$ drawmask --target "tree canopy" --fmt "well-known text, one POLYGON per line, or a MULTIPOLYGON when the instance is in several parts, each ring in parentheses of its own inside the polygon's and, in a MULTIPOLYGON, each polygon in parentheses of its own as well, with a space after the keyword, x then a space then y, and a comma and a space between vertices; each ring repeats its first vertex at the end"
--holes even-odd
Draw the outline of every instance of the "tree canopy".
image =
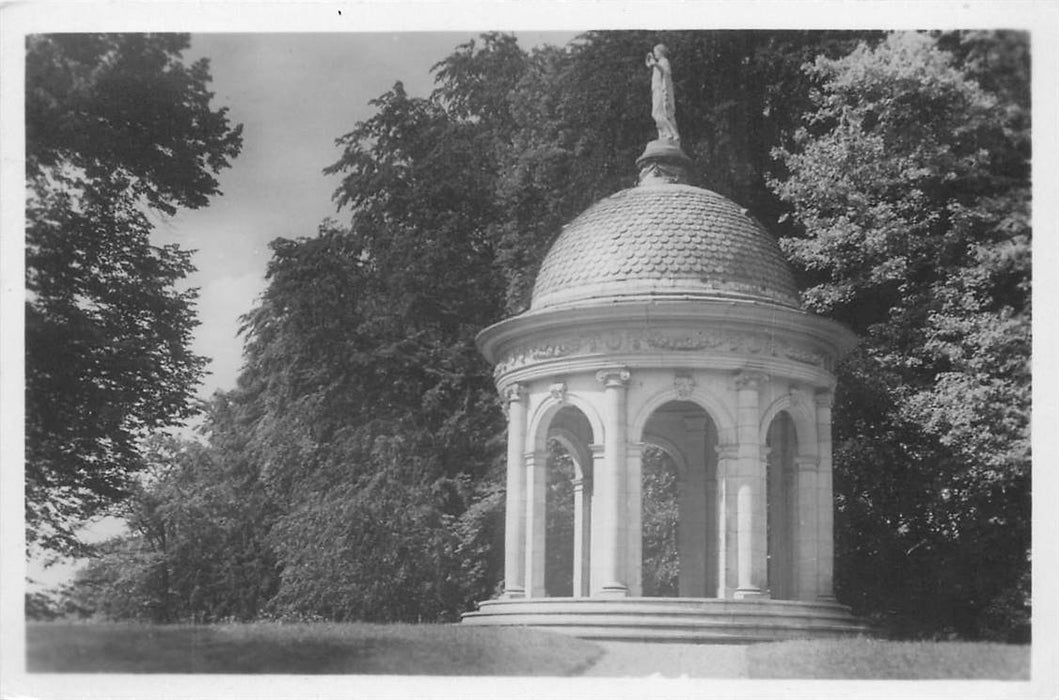
POLYGON ((804 300, 811 309, 837 318, 858 332, 863 342, 840 372, 836 455, 842 590, 861 607, 899 612, 903 624, 970 634, 988 634, 996 623, 985 611, 999 604, 1026 622, 1030 518, 1030 203, 1028 57, 1022 35, 954 34, 940 40, 923 34, 896 32, 876 47, 861 46, 840 59, 818 58, 807 70, 821 85, 790 149, 778 151, 790 175, 772 183, 804 228, 803 236, 783 239, 784 250, 811 276, 804 300), (999 94, 984 89, 993 67, 1012 76, 999 94))
MULTIPOLYGON (((837 582, 840 599, 906 633, 1018 638, 1025 630, 1029 534, 1029 90, 1024 34, 969 33, 763 32, 592 32, 565 46, 522 51, 512 36, 490 33, 458 47, 434 67, 436 90, 427 97, 408 96, 400 82, 372 103, 376 113, 336 141, 342 155, 326 171, 344 178, 335 196, 341 220, 324 222, 315 236, 273 241, 267 291, 245 318, 245 366, 237 387, 212 402, 204 452, 185 448, 133 504, 167 532, 165 541, 137 532, 131 549, 156 553, 153 600, 170 600, 166 619, 271 616, 317 619, 449 620, 498 589, 501 577, 504 421, 488 367, 472 342, 482 328, 526 307, 536 268, 561 226, 594 201, 634 183, 634 161, 653 133, 642 50, 661 40, 673 51, 682 141, 705 185, 745 205, 779 235, 804 287, 806 307, 850 325, 863 341, 840 371, 835 431, 837 582), (243 562, 240 569, 186 559, 198 537, 210 541, 209 559, 243 562), (194 587, 181 569, 203 572, 194 587), (239 603, 236 592, 250 590, 253 603, 239 603)), ((647 491, 661 495, 651 515, 652 586, 671 587, 673 519, 663 497, 673 486, 660 466, 647 491)), ((552 497, 566 498, 570 489, 562 455, 553 455, 552 497)), ((570 520, 557 508, 548 537, 564 537, 570 520)), ((96 581, 120 580, 117 565, 97 573, 96 581)), ((557 591, 570 583, 558 574, 548 581, 557 591)))
POLYGON ((192 397, 206 360, 189 351, 196 293, 177 286, 193 269, 189 253, 176 246, 151 244, 152 215, 169 215, 179 207, 201 207, 219 192, 215 174, 240 152, 242 128, 229 125, 225 109, 211 109, 207 61, 185 66, 179 58, 188 44, 187 35, 64 35, 30 35, 26 48, 26 283, 26 543, 66 554, 81 550, 75 528, 130 493, 130 476, 145 466, 141 441, 153 431, 180 423, 192 413, 192 397))

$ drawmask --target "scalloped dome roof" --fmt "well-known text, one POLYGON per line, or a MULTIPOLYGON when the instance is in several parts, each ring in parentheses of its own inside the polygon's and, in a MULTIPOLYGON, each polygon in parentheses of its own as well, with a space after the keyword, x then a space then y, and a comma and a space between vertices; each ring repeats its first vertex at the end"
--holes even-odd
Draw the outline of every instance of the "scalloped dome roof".
POLYGON ((564 228, 543 261, 533 290, 531 310, 589 302, 663 298, 713 298, 754 300, 801 308, 792 273, 774 238, 734 202, 714 192, 684 184, 659 184, 626 189, 593 205, 564 228))

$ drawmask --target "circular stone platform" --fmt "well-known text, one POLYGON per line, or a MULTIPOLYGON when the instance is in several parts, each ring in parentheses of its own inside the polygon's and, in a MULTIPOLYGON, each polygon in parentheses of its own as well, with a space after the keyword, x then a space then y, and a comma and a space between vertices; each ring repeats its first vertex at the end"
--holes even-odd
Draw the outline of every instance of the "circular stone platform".
POLYGON ((464 625, 525 626, 544 629, 590 639, 725 643, 744 643, 796 639, 841 638, 873 634, 870 625, 853 617, 848 607, 837 603, 758 599, 754 600, 649 597, 614 599, 558 598, 502 599, 481 602, 477 612, 464 613, 462 621, 464 625))

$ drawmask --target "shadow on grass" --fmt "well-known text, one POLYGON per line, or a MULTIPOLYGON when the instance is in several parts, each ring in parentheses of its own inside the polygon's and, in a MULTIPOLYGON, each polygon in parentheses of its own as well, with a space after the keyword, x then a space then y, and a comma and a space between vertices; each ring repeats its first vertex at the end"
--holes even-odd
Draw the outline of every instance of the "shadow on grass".
POLYGON ((598 645, 569 637, 528 629, 472 628, 449 625, 300 624, 167 625, 35 623, 27 625, 27 672, 119 673, 350 674, 563 676, 576 675, 590 666, 603 652, 598 645))
POLYGON ((747 654, 749 677, 760 679, 915 679, 1030 680, 1030 649, 1028 645, 964 642, 898 642, 867 639, 834 641, 790 641, 749 646, 747 654))

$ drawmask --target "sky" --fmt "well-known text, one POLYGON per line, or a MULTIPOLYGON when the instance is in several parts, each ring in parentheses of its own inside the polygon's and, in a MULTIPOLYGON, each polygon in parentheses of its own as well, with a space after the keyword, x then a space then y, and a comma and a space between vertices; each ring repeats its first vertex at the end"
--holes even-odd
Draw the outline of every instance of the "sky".
MULTIPOLYGON (((201 325, 195 331, 194 351, 212 359, 200 396, 233 387, 241 365, 242 341, 237 337, 238 317, 251 309, 265 285, 264 277, 270 255, 268 243, 278 237, 294 238, 313 235, 325 217, 345 218, 330 200, 340 178, 323 176, 322 170, 342 155, 334 140, 374 113, 369 102, 402 81, 409 95, 426 97, 434 86, 430 68, 476 34, 472 32, 407 32, 401 33, 287 34, 193 34, 190 50, 184 55, 188 63, 203 57, 210 59, 214 107, 228 106, 230 122, 243 124, 243 149, 230 168, 219 173, 222 194, 202 209, 182 211, 171 219, 157 221, 155 240, 195 250, 194 263, 199 270, 189 278, 189 285, 200 289, 198 308, 201 325)), ((569 32, 516 32, 525 49, 543 43, 563 45, 577 34, 569 32)))
MULTIPOLYGON (((208 57, 212 76, 213 108, 228 107, 230 123, 243 125, 243 151, 217 176, 222 194, 199 210, 182 210, 172 217, 154 216, 154 244, 175 243, 194 252, 196 271, 187 279, 187 286, 199 288, 198 313, 200 324, 194 331, 193 351, 211 359, 198 395, 202 398, 234 387, 242 362, 242 340, 238 335, 239 317, 250 310, 265 287, 265 274, 270 257, 269 242, 279 237, 292 238, 312 236, 325 217, 344 218, 330 199, 341 177, 323 175, 323 169, 342 155, 334 141, 375 112, 369 102, 402 81, 409 96, 426 97, 434 87, 431 67, 478 33, 468 32, 339 33, 192 33, 190 49, 183 55, 186 64, 208 57)), ((47 566, 35 559, 28 572, 39 588, 49 588, 69 579, 78 562, 63 561, 47 566)), ((516 32, 523 49, 542 44, 566 44, 577 32, 516 32)), ((105 518, 82 533, 86 541, 100 541, 120 532, 124 525, 117 518, 105 518)))

